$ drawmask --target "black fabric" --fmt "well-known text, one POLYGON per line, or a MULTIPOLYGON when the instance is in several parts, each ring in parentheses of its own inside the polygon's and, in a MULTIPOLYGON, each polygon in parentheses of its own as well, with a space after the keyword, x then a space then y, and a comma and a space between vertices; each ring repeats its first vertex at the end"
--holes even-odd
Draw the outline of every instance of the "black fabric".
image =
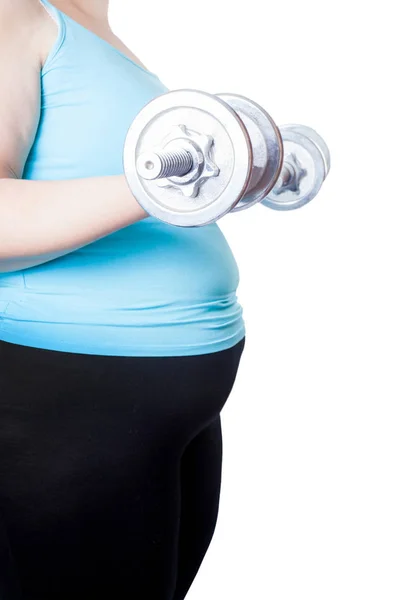
POLYGON ((214 533, 218 511, 221 477, 222 445, 220 413, 233 387, 245 343, 244 339, 233 348, 220 352, 188 357, 131 357, 75 354, 27 347, 0 341, 0 600, 72 600, 82 593, 89 600, 108 596, 109 600, 183 600, 194 579, 214 533))

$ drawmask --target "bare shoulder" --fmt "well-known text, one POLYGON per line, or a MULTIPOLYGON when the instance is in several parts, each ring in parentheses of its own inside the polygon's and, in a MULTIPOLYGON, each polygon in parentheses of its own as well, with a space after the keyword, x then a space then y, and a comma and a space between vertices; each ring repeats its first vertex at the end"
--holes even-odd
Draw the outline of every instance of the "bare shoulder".
POLYGON ((32 63, 41 68, 47 56, 52 45, 56 39, 58 30, 55 22, 50 16, 39 0, 0 0, 0 40, 2 40, 2 45, 11 50, 13 49, 29 53, 32 63))

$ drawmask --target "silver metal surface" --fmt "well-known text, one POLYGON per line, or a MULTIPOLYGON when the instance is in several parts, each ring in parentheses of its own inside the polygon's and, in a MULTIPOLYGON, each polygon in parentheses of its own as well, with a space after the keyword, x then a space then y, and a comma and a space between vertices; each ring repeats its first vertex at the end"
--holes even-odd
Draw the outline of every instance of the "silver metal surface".
POLYGON ((278 210, 293 210, 299 208, 312 200, 318 194, 326 175, 326 165, 324 155, 312 139, 297 130, 297 126, 284 125, 280 129, 284 146, 284 163, 291 165, 294 170, 294 176, 285 183, 283 179, 279 179, 277 185, 261 203, 266 206, 278 210))
POLYGON ((176 150, 164 149, 159 151, 150 152, 140 155, 137 160, 136 166, 138 173, 142 178, 150 180, 159 179, 174 176, 182 176, 187 174, 193 167, 193 159, 191 153, 181 148, 174 149, 176 150))
POLYGON ((211 151, 214 141, 212 137, 198 132, 188 130, 185 125, 180 125, 173 128, 169 136, 163 141, 168 143, 165 148, 172 148, 172 153, 175 149, 180 152, 184 150, 191 154, 192 160, 192 167, 185 173, 180 176, 172 174, 166 178, 158 181, 157 185, 161 187, 169 187, 177 189, 185 196, 190 198, 194 198, 198 195, 200 188, 209 178, 219 176, 220 170, 211 158, 211 151))
POLYGON ((283 143, 279 129, 269 114, 257 103, 245 97, 238 95, 225 93, 217 95, 231 106, 243 122, 248 132, 252 147, 253 160, 250 180, 242 197, 231 212, 235 212, 251 207, 265 198, 274 187, 282 167, 283 155, 283 143))
MULTIPOLYGON (((253 159, 251 142, 245 126, 232 108, 226 102, 211 94, 195 90, 176 90, 157 97, 146 105, 135 118, 126 136, 123 159, 126 178, 133 195, 146 212, 160 220, 170 224, 185 227, 195 227, 213 223, 231 210, 243 195, 250 178, 253 159), (182 192, 183 187, 160 186, 161 180, 145 180, 138 174, 136 166, 138 157, 144 153, 153 152, 155 148, 163 148, 170 140, 171 130, 182 125, 191 133, 199 132, 214 141, 209 150, 210 161, 219 171, 219 175, 210 177, 199 187, 197 197, 187 197, 182 192)), ((175 184, 177 178, 170 178, 175 184)))
POLYGON ((324 139, 312 128, 308 126, 300 124, 287 124, 283 126, 283 127, 297 132, 304 135, 310 139, 316 144, 320 151, 324 159, 326 173, 325 177, 329 174, 331 163, 331 158, 329 149, 324 139))
POLYGON ((274 188, 274 193, 278 195, 281 193, 288 191, 296 192, 296 193, 300 192, 300 185, 303 178, 307 176, 307 171, 304 169, 293 152, 285 157, 285 161, 277 183, 274 188))
POLYGON ((282 169, 274 189, 283 187, 289 185, 295 175, 295 172, 293 166, 286 162, 283 165, 282 169))

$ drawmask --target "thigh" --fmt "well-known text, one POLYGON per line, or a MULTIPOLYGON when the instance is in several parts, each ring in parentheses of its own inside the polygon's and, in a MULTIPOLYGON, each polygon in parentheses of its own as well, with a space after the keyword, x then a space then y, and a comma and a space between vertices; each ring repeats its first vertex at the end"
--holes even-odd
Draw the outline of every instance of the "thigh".
MULTIPOLYGON (((172 598, 177 572, 181 501, 181 460, 185 451, 200 432, 214 421, 229 396, 235 379, 243 344, 223 352, 201 356, 156 358, 79 355, 18 346, 1 342, 0 347, 0 514, 5 526, 4 537, 9 547, 24 600, 70 600, 79 591, 87 595, 106 594, 115 597, 128 594, 165 600, 172 598)), ((15 582, 6 582, 3 576, 4 585, 11 589, 15 582)), ((18 596, 11 595, 4 600, 17 600, 18 596)))
POLYGON ((181 459, 181 506, 178 565, 177 581, 173 600, 183 600, 187 593, 200 567, 213 536, 217 520, 220 495, 223 447, 222 442, 221 418, 219 414, 216 419, 199 433, 195 437, 186 447, 181 459))
POLYGON ((6 591, 5 600, 19 600, 18 589, 20 585, 23 600, 70 600, 80 593, 91 599, 102 594, 122 598, 128 594, 170 600, 175 581, 180 501, 180 477, 178 456, 165 431, 163 439, 158 438, 160 413, 155 410, 151 418, 146 401, 157 408, 158 387, 146 385, 139 374, 146 365, 131 361, 129 373, 135 376, 135 383, 127 384, 128 374, 117 383, 112 365, 101 357, 97 360, 29 351, 21 351, 18 372, 15 349, 3 359, 0 377, 1 393, 0 408, 0 518, 3 522, 0 583, 6 591))
POLYGON ((12 552, 7 532, 1 513, 0 514, 0 598, 6 600, 22 600, 21 591, 14 558, 12 552))

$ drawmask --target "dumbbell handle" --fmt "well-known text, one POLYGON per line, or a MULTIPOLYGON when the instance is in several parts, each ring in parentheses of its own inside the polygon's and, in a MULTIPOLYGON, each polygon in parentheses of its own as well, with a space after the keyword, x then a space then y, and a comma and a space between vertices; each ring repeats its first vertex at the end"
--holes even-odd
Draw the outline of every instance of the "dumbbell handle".
POLYGON ((177 149, 175 150, 167 151, 147 152, 140 155, 137 160, 136 167, 139 176, 147 180, 151 180, 167 178, 174 176, 183 176, 189 173, 193 167, 193 158, 191 154, 184 149, 177 149))
MULTIPOLYGON (((183 176, 189 173, 193 167, 193 158, 191 154, 183 149, 177 149, 175 150, 167 151, 147 152, 140 155, 137 160, 136 166, 139 176, 147 180, 153 180, 173 177, 174 176, 183 176)), ((289 186, 295 176, 295 170, 293 166, 290 162, 284 162, 279 178, 275 187, 275 191, 289 186)))

